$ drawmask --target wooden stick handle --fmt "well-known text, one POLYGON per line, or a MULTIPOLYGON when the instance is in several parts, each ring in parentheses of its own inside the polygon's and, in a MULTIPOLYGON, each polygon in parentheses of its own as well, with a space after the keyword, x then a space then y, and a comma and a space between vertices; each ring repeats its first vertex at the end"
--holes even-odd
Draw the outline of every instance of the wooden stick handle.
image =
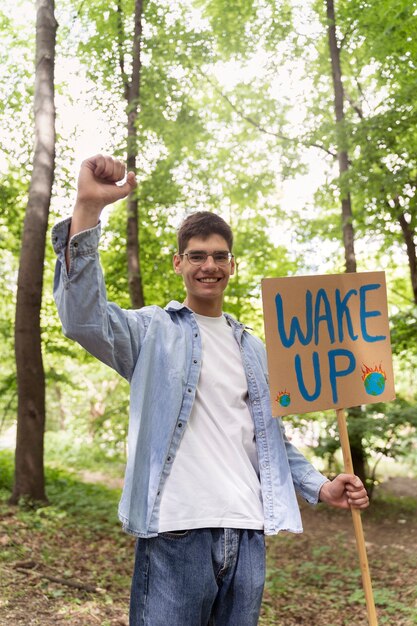
MULTIPOLYGON (((353 523, 358 551, 364 591, 367 609, 369 626, 378 626, 376 611, 374 601, 371 581, 366 550, 365 542, 360 511, 357 509, 351 508, 353 523)), ((346 414, 344 409, 337 409, 337 414, 338 426, 343 456, 345 472, 350 474, 354 474, 346 420, 346 414)))

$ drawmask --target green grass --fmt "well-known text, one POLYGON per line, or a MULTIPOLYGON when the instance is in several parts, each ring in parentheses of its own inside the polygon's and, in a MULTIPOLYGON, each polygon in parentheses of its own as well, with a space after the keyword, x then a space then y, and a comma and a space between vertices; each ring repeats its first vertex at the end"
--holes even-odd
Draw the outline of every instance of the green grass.
MULTIPOLYGON (((32 624, 54 624, 54 614, 64 615, 67 623, 84 625, 124 623, 127 613, 134 540, 122 532, 116 515, 120 491, 100 484, 83 483, 76 473, 55 466, 46 466, 46 490, 51 505, 10 507, 6 502, 11 492, 13 477, 13 456, 10 452, 0 451, 0 529, 6 538, 0 550, 0 580, 12 579, 13 583, 0 590, 6 599, 0 605, 0 623, 26 624, 14 612, 30 603, 30 612, 44 616, 32 624), (55 572, 61 577, 96 585, 100 591, 95 594, 53 583, 40 577, 34 579, 28 598, 26 577, 16 573, 16 562, 36 562, 39 572, 55 572)), ((311 626, 367 626, 366 610, 356 549, 349 523, 349 515, 322 507, 315 509, 308 507, 303 513, 310 516, 310 531, 302 535, 283 534, 268 538, 267 578, 260 626, 293 626, 300 624, 311 626)), ((415 626, 417 622, 417 555, 414 548, 417 535, 417 498, 396 498, 384 494, 379 496, 363 517, 370 546, 368 553, 379 623, 394 626, 415 626)))
MULTIPOLYGON (((46 492, 50 503, 49 506, 38 506, 34 503, 22 503, 21 514, 26 515, 36 524, 38 520, 50 520, 55 523, 59 521, 64 527, 75 523, 95 530, 113 531, 117 519, 116 514, 118 501, 120 496, 119 490, 110 489, 103 485, 85 483, 71 473, 62 469, 46 466, 45 471, 46 492)), ((13 455, 9 452, 4 451, 0 452, 0 500, 8 500, 12 488, 14 469, 13 455)))
POLYGON ((1 451, 0 456, 0 535, 5 538, 0 553, 0 577, 5 583, 0 590, 0 623, 27 624, 54 624, 56 613, 77 624, 116 623, 111 619, 125 619, 127 614, 131 572, 133 563, 133 538, 122 532, 117 516, 117 509, 120 492, 102 485, 84 483, 73 474, 61 469, 46 466, 46 490, 50 502, 49 506, 39 506, 34 503, 22 502, 20 507, 7 505, 7 501, 11 492, 14 468, 12 453, 1 451), (51 581, 47 575, 97 588, 95 593, 51 581), (26 622, 24 616, 28 602, 31 616, 40 615, 39 621, 26 622), (32 581, 28 598, 27 591, 27 581, 32 581), (21 568, 32 568, 31 572, 21 568))

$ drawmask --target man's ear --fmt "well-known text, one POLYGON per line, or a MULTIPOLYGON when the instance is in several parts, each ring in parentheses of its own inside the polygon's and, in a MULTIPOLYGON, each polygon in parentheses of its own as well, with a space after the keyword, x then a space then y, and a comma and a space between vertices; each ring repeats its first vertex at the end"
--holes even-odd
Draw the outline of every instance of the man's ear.
POLYGON ((231 268, 230 275, 233 275, 235 272, 236 262, 234 256, 231 260, 231 268))
POLYGON ((181 263, 181 256, 180 258, 179 254, 174 254, 173 259, 173 264, 174 270, 176 274, 182 274, 181 263))

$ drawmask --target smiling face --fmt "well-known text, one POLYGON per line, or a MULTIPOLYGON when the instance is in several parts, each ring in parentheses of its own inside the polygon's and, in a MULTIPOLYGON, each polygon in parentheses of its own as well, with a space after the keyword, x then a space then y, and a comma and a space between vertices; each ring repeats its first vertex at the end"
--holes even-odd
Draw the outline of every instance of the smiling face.
MULTIPOLYGON (((223 293, 235 268, 234 259, 227 265, 216 265, 212 256, 208 257, 204 264, 200 266, 192 265, 188 260, 187 256, 182 256, 175 254, 173 259, 175 272, 182 275, 187 295, 185 304, 195 312, 206 316, 220 316, 222 312, 223 293)), ((217 234, 213 234, 206 238, 194 237, 190 238, 184 251, 186 253, 199 251, 211 254, 218 252, 229 252, 229 248, 225 239, 217 234)))

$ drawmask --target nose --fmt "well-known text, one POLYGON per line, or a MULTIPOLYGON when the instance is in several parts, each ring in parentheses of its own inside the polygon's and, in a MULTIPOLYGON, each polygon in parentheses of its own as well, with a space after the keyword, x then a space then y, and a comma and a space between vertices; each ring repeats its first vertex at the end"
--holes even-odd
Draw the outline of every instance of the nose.
POLYGON ((217 265, 214 260, 213 255, 209 254, 208 255, 206 261, 202 264, 201 268, 204 270, 209 271, 213 269, 217 269, 218 266, 217 265))

